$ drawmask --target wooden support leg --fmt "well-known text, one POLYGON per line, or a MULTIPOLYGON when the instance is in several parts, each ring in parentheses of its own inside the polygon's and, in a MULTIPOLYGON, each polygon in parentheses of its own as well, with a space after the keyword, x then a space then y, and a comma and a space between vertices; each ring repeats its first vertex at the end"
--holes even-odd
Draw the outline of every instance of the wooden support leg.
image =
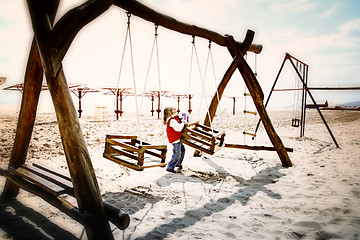
POLYGON ((253 99, 254 103, 268 135, 272 143, 275 148, 284 167, 291 167, 292 163, 280 138, 276 133, 274 128, 263 104, 263 94, 260 86, 254 74, 249 66, 243 57, 232 36, 228 36, 226 37, 228 44, 228 49, 232 56, 237 58, 238 64, 238 69, 240 72, 253 99))
MULTIPOLYGON (((206 117, 204 121, 204 125, 206 126, 210 126, 210 123, 213 119, 216 113, 216 111, 218 107, 219 102, 221 99, 224 91, 234 72, 236 71, 238 63, 236 59, 234 59, 225 73, 223 77, 221 82, 220 82, 209 107, 209 113, 206 117)), ((254 37, 254 32, 248 29, 245 39, 243 43, 240 47, 240 52, 244 55, 248 50, 251 45, 252 42, 254 37)))
MULTIPOLYGON (((236 59, 234 59, 225 73, 223 77, 221 82, 219 84, 216 92, 210 104, 209 108, 208 113, 205 118, 204 123, 205 126, 209 126, 215 115, 220 101, 222 97, 224 91, 233 74, 236 70, 238 64, 236 59)), ((250 47, 254 37, 254 32, 250 30, 248 30, 244 41, 240 48, 241 53, 244 54, 248 51, 249 47, 250 47)), ((199 156, 200 152, 197 150, 195 150, 194 156, 199 156)), ((191 98, 189 96, 189 102, 191 98)))
MULTIPOLYGON (((35 120, 39 97, 41 91, 43 75, 43 71, 40 57, 37 45, 35 39, 33 39, 26 70, 24 82, 24 91, 23 93, 21 107, 18 120, 15 139, 9 163, 9 167, 17 168, 18 167, 25 163, 27 153, 32 133, 35 120)), ((5 185, 2 195, 4 197, 16 197, 19 191, 19 187, 11 181, 7 179, 5 185)))
MULTIPOLYGON (((53 42, 53 34, 51 26, 48 21, 49 17, 46 11, 45 5, 46 1, 40 1, 28 0, 29 11, 31 16, 32 24, 37 41, 49 90, 52 98, 56 113, 59 130, 67 162, 74 188, 75 195, 81 213, 83 213, 87 216, 85 220, 85 227, 88 239, 113 239, 109 224, 105 216, 102 199, 94 171, 81 128, 80 124, 62 68, 56 61, 57 57, 53 55, 57 53, 51 45, 53 42), (53 69, 60 69, 58 71, 53 69)), ((57 49, 62 51, 63 49, 57 49)))
POLYGON ((62 70, 55 78, 51 78, 52 74, 46 74, 47 81, 56 112, 59 130, 61 137, 67 162, 74 187, 75 195, 81 212, 86 212, 90 217, 86 219, 85 227, 89 239, 113 239, 108 221, 105 218, 102 199, 94 171, 81 128, 65 77, 62 70))

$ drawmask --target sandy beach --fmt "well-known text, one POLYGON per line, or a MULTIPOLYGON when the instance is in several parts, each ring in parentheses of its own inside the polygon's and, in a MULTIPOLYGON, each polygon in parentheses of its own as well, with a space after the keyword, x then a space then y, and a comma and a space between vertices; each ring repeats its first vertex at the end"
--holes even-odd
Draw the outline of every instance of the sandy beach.
MULTIPOLYGON (((111 228, 115 239, 315 239, 319 240, 332 239, 360 239, 360 111, 322 111, 340 147, 336 147, 316 110, 307 110, 305 137, 299 138, 299 128, 291 127, 291 111, 269 111, 274 126, 285 146, 295 149, 289 155, 294 167, 284 168, 275 152, 255 151, 223 148, 212 156, 193 157, 193 149, 187 146, 183 171, 175 174, 166 172, 164 168, 152 168, 139 172, 125 168, 102 157, 105 134, 137 134, 138 127, 133 114, 126 114, 118 121, 112 120, 113 116, 103 122, 97 122, 92 115, 80 119, 83 133, 87 143, 103 199, 121 208, 130 214, 131 221, 127 230, 120 230, 111 224, 111 228)), ((0 200, 0 239, 87 239, 81 225, 40 198, 22 190, 16 200, 0 200)), ((28 163, 42 163, 62 171, 68 171, 58 130, 55 114, 41 113, 37 117, 27 158, 28 163)), ((15 135, 18 113, 14 108, 0 110, 0 168, 7 168, 15 135)), ((245 127, 241 112, 234 116, 225 112, 215 117, 212 127, 226 131, 225 142, 244 144, 244 137, 242 133, 246 127, 253 127, 256 121, 248 121, 245 127)), ((161 121, 149 114, 140 115, 141 139, 153 143, 168 144, 161 130, 161 121)), ((263 128, 260 128, 255 144, 270 146, 268 138, 263 128)), ((2 192, 5 181, 5 177, 0 177, 0 192, 2 192)), ((171 145, 168 145, 167 162, 171 156, 171 145)), ((247 139, 245 143, 251 145, 255 142, 247 139)))

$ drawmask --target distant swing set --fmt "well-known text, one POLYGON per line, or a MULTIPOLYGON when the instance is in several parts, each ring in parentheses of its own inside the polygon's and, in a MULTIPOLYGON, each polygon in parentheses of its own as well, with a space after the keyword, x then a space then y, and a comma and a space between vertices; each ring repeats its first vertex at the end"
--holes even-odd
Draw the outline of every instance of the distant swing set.
MULTIPOLYGON (((225 88, 231 77, 236 70, 240 72, 275 151, 284 167, 291 167, 292 163, 282 142, 272 125, 263 103, 264 95, 256 77, 244 58, 245 52, 261 53, 262 45, 252 44, 255 32, 248 30, 243 42, 238 42, 230 35, 222 35, 213 31, 177 21, 172 17, 159 13, 135 0, 124 0, 106 1, 100 0, 88 1, 70 10, 54 23, 59 1, 39 1, 27 0, 33 30, 35 36, 32 43, 24 80, 24 88, 14 144, 7 169, 0 169, 0 174, 7 177, 2 195, 5 199, 17 197, 20 187, 40 197, 83 225, 86 231, 88 239, 114 239, 109 223, 110 220, 120 229, 127 229, 130 220, 129 215, 117 208, 103 201, 95 173, 73 102, 62 65, 62 61, 78 32, 85 26, 114 5, 123 9, 127 12, 160 26, 184 34, 204 38, 219 45, 227 48, 232 59, 231 63, 218 86, 210 104, 203 124, 195 124, 190 126, 185 139, 193 144, 195 149, 206 151, 211 154, 224 144, 224 133, 211 128, 210 123, 213 119, 225 88), (36 116, 39 97, 42 87, 43 74, 45 75, 56 113, 59 130, 69 171, 69 174, 59 173, 46 167, 31 166, 25 163, 36 116), (76 205, 63 198, 63 193, 76 199, 76 205)), ((158 158, 160 164, 164 164, 165 148, 145 143, 136 136, 117 136, 109 135, 106 140, 105 153, 107 157, 116 158, 125 156, 131 160, 125 160, 128 165, 134 161, 134 166, 138 168, 146 168, 146 155, 158 158)), ((118 90, 112 93, 118 96, 118 90)))
MULTIPOLYGON (((278 73, 269 94, 265 104, 266 108, 273 93, 273 92, 280 91, 295 91, 297 97, 294 97, 294 115, 291 122, 292 127, 300 127, 300 137, 304 137, 305 129, 306 109, 307 95, 309 96, 321 118, 333 141, 336 147, 339 148, 339 146, 335 138, 320 109, 311 92, 312 88, 308 88, 308 70, 309 66, 302 61, 294 57, 288 53, 286 53, 278 73), (275 88, 281 73, 285 64, 287 60, 291 63, 291 65, 295 71, 298 80, 295 84, 295 88, 291 89, 277 89, 275 88), (296 114, 299 111, 300 108, 301 113, 299 118, 296 114), (301 101, 301 107, 296 105, 301 101)), ((255 132, 257 132, 261 123, 262 119, 259 119, 255 132)), ((323 90, 329 90, 324 88, 320 88, 323 90)))

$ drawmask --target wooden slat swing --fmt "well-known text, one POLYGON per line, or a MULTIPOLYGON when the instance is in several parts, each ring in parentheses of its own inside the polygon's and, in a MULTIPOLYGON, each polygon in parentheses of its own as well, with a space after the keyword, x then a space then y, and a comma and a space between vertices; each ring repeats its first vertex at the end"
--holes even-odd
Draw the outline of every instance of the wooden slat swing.
POLYGON ((219 150, 220 150, 224 142, 225 132, 218 131, 206 126, 201 124, 197 121, 189 124, 185 127, 182 133, 181 142, 196 149, 206 153, 212 155, 219 150))
POLYGON ((166 157, 167 147, 166 145, 152 145, 146 142, 141 141, 137 139, 137 136, 107 135, 105 141, 105 150, 103 156, 108 159, 117 163, 138 171, 142 171, 146 168, 155 167, 165 167, 166 165, 165 161, 166 157))
MULTIPOLYGON (((135 170, 140 171, 144 170, 145 168, 158 167, 166 167, 165 159, 166 160, 167 145, 151 145, 150 143, 140 140, 137 136, 121 135, 107 135, 105 139, 105 149, 103 155, 103 157, 122 165, 135 170)), ((133 79, 137 117, 138 132, 140 137, 141 130, 140 132, 139 113, 136 88, 135 75, 133 61, 130 27, 130 22, 131 14, 127 12, 127 29, 123 54, 118 82, 118 86, 123 62, 127 37, 129 36, 132 69, 133 73, 133 79)), ((144 89, 145 90, 154 49, 154 48, 158 49, 157 38, 157 31, 158 25, 155 24, 155 34, 153 46, 149 63, 144 89)), ((159 88, 160 86, 160 78, 159 76, 159 88)), ((158 51, 156 51, 158 58, 158 51)), ((159 65, 157 69, 159 70, 159 65)), ((142 105, 142 100, 140 105, 142 105)))
MULTIPOLYGON (((216 152, 220 150, 224 142, 225 132, 213 129, 211 125, 211 121, 207 124, 200 124, 198 120, 187 125, 182 132, 181 142, 191 147, 196 149, 195 156, 199 155, 199 151, 212 155, 216 152)), ((213 71, 214 71, 214 67, 212 57, 211 41, 209 41, 208 50, 208 54, 206 63, 205 74, 204 78, 201 73, 200 68, 199 60, 196 48, 195 40, 195 36, 193 36, 192 47, 191 61, 190 67, 189 90, 189 97, 190 95, 190 87, 192 68, 193 57, 195 52, 195 56, 197 63, 197 67, 199 71, 199 76, 201 81, 202 87, 202 93, 205 99, 205 80, 209 61, 211 62, 213 71)), ((207 112, 207 116, 211 113, 207 112)), ((218 95, 217 91, 215 95, 218 95)), ((215 73, 213 72, 213 73, 215 77, 215 73)), ((206 98, 205 101, 206 104, 206 98)))

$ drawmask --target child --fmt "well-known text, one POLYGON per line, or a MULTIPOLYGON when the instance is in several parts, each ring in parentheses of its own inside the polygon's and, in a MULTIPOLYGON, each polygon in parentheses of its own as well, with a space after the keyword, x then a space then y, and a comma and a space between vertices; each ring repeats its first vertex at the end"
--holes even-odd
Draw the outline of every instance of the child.
POLYGON ((184 156, 185 152, 185 148, 183 144, 180 140, 181 136, 181 133, 187 122, 185 117, 177 115, 176 109, 173 107, 168 107, 164 109, 164 114, 163 121, 166 126, 166 131, 169 142, 173 145, 173 154, 170 161, 167 166, 166 171, 176 173, 175 167, 178 167, 180 171, 182 168, 182 163, 184 156))

